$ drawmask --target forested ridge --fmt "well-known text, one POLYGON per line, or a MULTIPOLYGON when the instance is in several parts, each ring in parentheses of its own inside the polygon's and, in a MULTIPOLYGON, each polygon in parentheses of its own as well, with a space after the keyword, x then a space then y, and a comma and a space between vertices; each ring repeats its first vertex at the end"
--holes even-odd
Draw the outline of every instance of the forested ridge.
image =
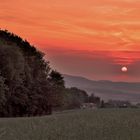
POLYGON ((0 117, 6 117, 27 116, 31 116, 44 115, 51 114, 52 109, 69 109, 77 107, 80 107, 81 103, 86 102, 88 98, 88 96, 86 92, 82 90, 75 88, 65 88, 65 84, 63 78, 61 74, 55 70, 51 69, 49 62, 44 58, 44 54, 38 50, 32 45, 28 41, 24 40, 18 36, 5 30, 0 30, 0 117))

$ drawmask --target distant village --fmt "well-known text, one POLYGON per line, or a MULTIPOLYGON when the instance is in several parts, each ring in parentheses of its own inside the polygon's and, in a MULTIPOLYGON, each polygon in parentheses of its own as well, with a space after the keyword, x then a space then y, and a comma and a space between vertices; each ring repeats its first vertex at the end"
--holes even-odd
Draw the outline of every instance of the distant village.
POLYGON ((140 103, 134 104, 132 104, 132 103, 128 101, 125 101, 121 100, 123 101, 119 100, 110 100, 106 102, 105 102, 102 100, 99 104, 94 102, 83 103, 80 108, 83 109, 90 109, 105 108, 140 108, 140 103))

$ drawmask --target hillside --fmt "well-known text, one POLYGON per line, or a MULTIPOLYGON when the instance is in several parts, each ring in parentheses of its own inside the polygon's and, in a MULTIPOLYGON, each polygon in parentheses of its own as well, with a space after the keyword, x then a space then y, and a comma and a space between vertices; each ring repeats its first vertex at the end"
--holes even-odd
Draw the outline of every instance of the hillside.
POLYGON ((17 35, 6 30, 0 30, 0 117, 13 117, 34 116, 47 115, 52 113, 52 107, 57 106, 61 106, 62 102, 62 92, 65 88, 63 79, 60 73, 50 68, 50 64, 44 57, 44 53, 41 52, 28 42, 17 35))
POLYGON ((36 49, 36 48, 27 41, 18 36, 13 33, 11 33, 6 30, 0 30, 0 117, 20 117, 29 116, 27 117, 35 116, 50 115, 55 110, 79 108, 84 101, 85 103, 88 99, 88 96, 86 92, 76 88, 65 88, 64 81, 62 75, 58 71, 54 70, 50 67, 50 64, 44 56, 45 54, 36 49))
POLYGON ((113 99, 116 100, 128 100, 135 103, 138 102, 140 102, 140 83, 135 83, 121 82, 103 81, 95 81, 91 80, 81 77, 68 75, 64 74, 63 76, 65 81, 66 87, 76 87, 87 91, 89 95, 90 94, 93 93, 98 96, 105 100, 113 99))

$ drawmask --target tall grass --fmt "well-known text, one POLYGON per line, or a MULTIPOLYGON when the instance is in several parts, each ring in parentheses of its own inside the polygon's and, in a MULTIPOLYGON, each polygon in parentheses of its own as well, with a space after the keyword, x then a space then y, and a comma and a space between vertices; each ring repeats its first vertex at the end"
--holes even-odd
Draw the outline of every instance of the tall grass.
POLYGON ((54 114, 50 116, 43 117, 29 118, 18 118, 4 119, 0 119, 0 140, 140 140, 140 110, 138 109, 100 109, 98 110, 84 110, 65 112, 58 114, 54 114))

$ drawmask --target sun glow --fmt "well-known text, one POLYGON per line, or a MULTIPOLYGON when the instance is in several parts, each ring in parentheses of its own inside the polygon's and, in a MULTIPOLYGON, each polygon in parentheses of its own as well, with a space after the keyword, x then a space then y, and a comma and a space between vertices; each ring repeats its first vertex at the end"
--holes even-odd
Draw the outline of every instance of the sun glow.
POLYGON ((127 72, 128 70, 128 68, 124 66, 124 67, 121 68, 122 73, 123 72, 127 72))

